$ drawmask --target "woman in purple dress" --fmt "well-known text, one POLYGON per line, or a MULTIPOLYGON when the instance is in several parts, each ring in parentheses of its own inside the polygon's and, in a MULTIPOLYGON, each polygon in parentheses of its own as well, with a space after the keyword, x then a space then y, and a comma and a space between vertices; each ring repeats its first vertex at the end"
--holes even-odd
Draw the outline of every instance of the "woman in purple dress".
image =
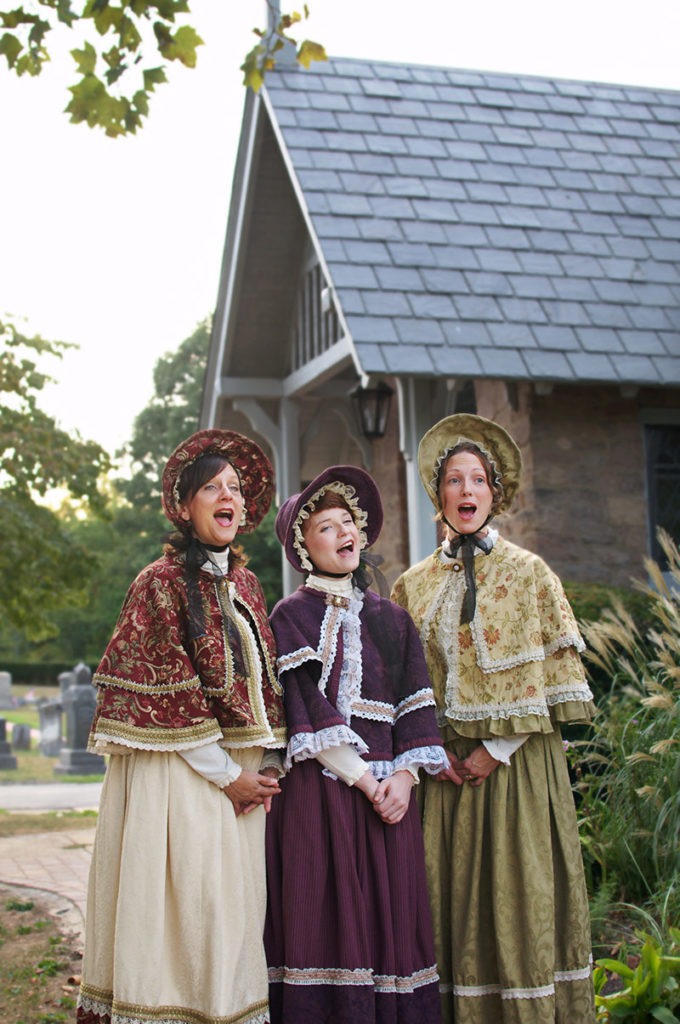
POLYGON ((423 843, 413 788, 420 767, 435 775, 448 766, 436 724, 433 697, 417 633, 408 613, 368 590, 360 552, 376 540, 383 522, 380 496, 371 476, 354 466, 325 469, 306 489, 285 501, 276 519, 277 534, 293 567, 309 573, 304 585, 277 605, 270 618, 277 643, 279 680, 283 683, 289 740, 285 767, 289 770, 267 822, 267 857, 269 900, 265 937, 270 983, 271 1024, 437 1024, 440 1020, 437 976, 425 878, 423 843))

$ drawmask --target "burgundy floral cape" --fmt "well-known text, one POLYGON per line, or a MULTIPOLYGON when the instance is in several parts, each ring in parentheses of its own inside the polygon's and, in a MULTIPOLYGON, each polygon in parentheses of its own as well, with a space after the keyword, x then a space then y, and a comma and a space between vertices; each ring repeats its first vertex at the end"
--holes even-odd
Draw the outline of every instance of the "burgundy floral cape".
POLYGON ((281 690, 275 676, 275 646, 262 589, 255 575, 246 568, 235 568, 220 580, 208 572, 198 572, 205 619, 206 635, 190 640, 184 557, 172 551, 145 568, 128 590, 113 636, 92 681, 99 687, 98 704, 90 735, 90 746, 102 741, 151 750, 183 750, 217 740, 234 747, 285 747, 285 734, 281 690), (228 643, 225 607, 229 591, 235 612, 245 619, 256 642, 259 664, 257 674, 244 672, 242 662, 236 664, 228 643))

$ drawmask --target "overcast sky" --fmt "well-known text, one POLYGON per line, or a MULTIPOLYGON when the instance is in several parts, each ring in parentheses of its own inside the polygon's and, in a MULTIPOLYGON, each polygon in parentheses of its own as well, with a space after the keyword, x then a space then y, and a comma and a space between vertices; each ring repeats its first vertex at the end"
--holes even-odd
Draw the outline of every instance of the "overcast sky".
MULTIPOLYGON (((49 69, 38 78, 17 80, 0 67, 1 180, 0 313, 27 318, 27 330, 81 346, 49 369, 60 379, 42 402, 63 424, 113 451, 129 437, 133 419, 152 395, 152 368, 159 355, 174 349, 214 307, 243 100, 239 63, 252 44, 251 28, 264 23, 264 0, 193 0, 190 19, 204 39, 197 70, 173 69, 170 84, 158 88, 146 126, 134 138, 111 140, 82 126, 70 125, 63 112, 71 75, 68 32, 49 69)), ((568 4, 550 0, 308 0, 313 12, 304 34, 323 43, 329 54, 680 89, 680 4, 675 0, 573 0, 568 4)), ((284 11, 294 5, 282 0, 284 11)))

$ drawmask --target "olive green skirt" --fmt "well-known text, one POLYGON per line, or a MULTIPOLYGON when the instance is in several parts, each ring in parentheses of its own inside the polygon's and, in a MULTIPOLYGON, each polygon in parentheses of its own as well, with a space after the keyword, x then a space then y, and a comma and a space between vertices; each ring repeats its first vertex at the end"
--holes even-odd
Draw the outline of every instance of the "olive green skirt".
MULTIPOLYGON (((534 734, 512 755, 510 767, 499 765, 479 787, 442 782, 427 777, 421 785, 426 864, 438 962, 444 1024, 592 1024, 595 1019, 591 969, 591 947, 588 906, 573 798, 560 733, 534 734)), ((460 758, 467 756, 480 741, 460 738, 445 745, 460 758)))

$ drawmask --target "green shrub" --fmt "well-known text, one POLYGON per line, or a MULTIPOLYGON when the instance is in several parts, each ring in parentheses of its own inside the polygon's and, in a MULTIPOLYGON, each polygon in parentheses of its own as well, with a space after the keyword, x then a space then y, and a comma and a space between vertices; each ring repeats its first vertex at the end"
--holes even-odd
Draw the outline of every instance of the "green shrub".
POLYGON ((670 928, 667 948, 659 938, 644 934, 640 936, 643 941, 636 966, 630 964, 624 952, 618 959, 601 959, 597 961, 594 976, 597 1021, 606 1024, 617 1022, 624 1024, 645 1024, 650 1021, 658 1021, 662 1024, 680 1024, 680 1019, 674 1012, 680 1005, 680 930, 670 928), (604 989, 612 975, 622 978, 623 987, 606 995, 604 989))

